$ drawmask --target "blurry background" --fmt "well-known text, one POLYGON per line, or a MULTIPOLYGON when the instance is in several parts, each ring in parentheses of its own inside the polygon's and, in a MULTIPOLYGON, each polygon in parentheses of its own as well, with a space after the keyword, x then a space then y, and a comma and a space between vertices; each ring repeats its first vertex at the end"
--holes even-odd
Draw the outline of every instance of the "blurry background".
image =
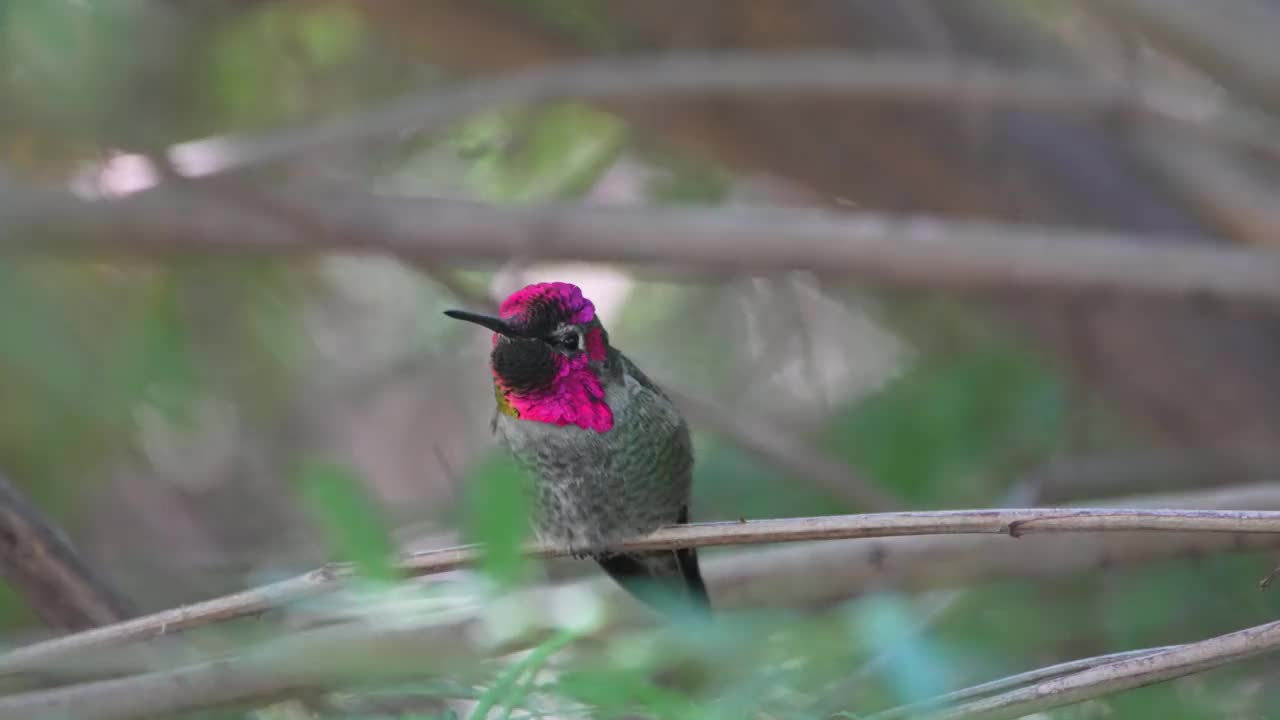
MULTIPOLYGON (((129 256, 6 257, 0 267, 0 472, 64 529, 88 562, 139 611, 159 610, 285 576, 333 559, 376 558, 393 546, 429 548, 476 540, 518 541, 522 510, 487 429, 493 409, 485 333, 441 317, 445 308, 488 303, 530 281, 574 281, 593 299, 615 342, 682 402, 696 435, 695 520, 1071 503, 1280 509, 1280 361, 1280 323, 1273 314, 1217 302, 1133 300, 1110 294, 966 296, 887 290, 799 272, 750 276, 511 259, 498 267, 403 261, 382 255, 129 256)), ((1143 237, 1275 246, 1275 166, 1256 153, 1118 115, 1087 117, 951 102, 803 95, 559 102, 495 109, 437 131, 388 134, 371 143, 288 157, 241 175, 202 181, 230 152, 218 138, 313 125, 473 77, 590 57, 692 50, 840 49, 1028 69, 1178 93, 1195 122, 1257 121, 1264 134, 1280 104, 1280 8, 1269 2, 729 0, 594 3, 577 0, 460 0, 349 2, 27 1, 0 4, 0 189, 42 186, 97 200, 206 184, 255 214, 254 189, 306 183, 371 192, 531 204, 553 201, 660 207, 821 207, 1117 230, 1143 237)), ((760 683, 725 681, 711 695, 750 708, 867 710, 1069 658, 1193 640, 1275 618, 1280 596, 1256 590, 1272 559, 1255 544, 1118 538, 1103 548, 1075 536, 994 553, 995 543, 917 545, 907 567, 821 587, 856 563, 875 569, 875 552, 859 544, 789 550, 773 583, 714 560, 770 552, 763 548, 704 550, 713 595, 730 606, 767 605, 837 632, 843 646, 813 679, 774 679, 801 696, 758 697, 760 683)), ((1255 663, 1116 696, 1054 717, 1280 717, 1275 664, 1255 663)), ((0 597, 5 639, 16 644, 49 632, 12 584, 0 597)), ((523 581, 597 574, 593 564, 565 560, 525 567, 523 581)), ((628 687, 637 669, 603 667, 596 685, 628 687)), ((573 685, 567 695, 605 702, 573 685)))

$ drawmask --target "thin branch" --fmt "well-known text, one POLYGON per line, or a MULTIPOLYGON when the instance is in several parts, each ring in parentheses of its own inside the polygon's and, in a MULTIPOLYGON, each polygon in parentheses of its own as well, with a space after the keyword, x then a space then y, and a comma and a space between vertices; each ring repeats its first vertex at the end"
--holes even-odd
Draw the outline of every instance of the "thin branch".
MULTIPOLYGON (((942 534, 1032 535, 1041 533, 1090 532, 1129 533, 1155 530, 1162 534, 1159 550, 1172 555, 1183 547, 1168 539, 1186 533, 1222 533, 1227 547, 1251 547, 1238 539, 1253 534, 1280 535, 1280 511, 1147 510, 1059 509, 911 512, 694 524, 661 529, 650 536, 617 545, 618 550, 665 549, 708 546, 942 534)), ((38 643, 0 655, 0 676, 47 667, 57 660, 94 650, 160 637, 201 625, 253 615, 333 589, 351 573, 349 567, 336 565, 273 584, 113 625, 38 643)), ((401 567, 408 576, 430 575, 460 568, 476 559, 476 547, 466 546, 417 553, 406 558, 401 567)), ((881 569, 896 556, 879 544, 864 547, 865 562, 847 550, 842 550, 840 563, 881 569)), ((526 549, 527 555, 543 558, 566 555, 563 549, 533 544, 526 549)), ((721 588, 742 595, 741 579, 723 585, 715 581, 714 564, 708 563, 713 587, 719 600, 721 588)), ((1031 555, 1032 560, 1062 553, 1062 542, 1054 540, 1047 552, 1031 555)), ((755 565, 751 570, 758 578, 762 567, 777 566, 777 559, 755 565)), ((966 548, 959 555, 980 559, 966 548)), ((793 558, 784 563, 794 569, 798 562, 793 558)))
POLYGON ((1072 674, 1038 682, 1033 685, 945 710, 920 716, 924 720, 1008 720, 1122 691, 1182 677, 1280 649, 1280 620, 1158 652, 1109 662, 1072 674))
POLYGON ((1240 0, 1233 0, 1227 5, 1207 3, 1196 0, 1091 0, 1084 5, 1106 20, 1130 27, 1155 44, 1167 48, 1178 59, 1202 70, 1216 82, 1271 113, 1280 115, 1280 64, 1274 55, 1274 36, 1280 29, 1280 14, 1272 4, 1240 0))
POLYGON ((871 56, 835 51, 772 52, 670 53, 657 57, 584 61, 536 68, 491 79, 482 79, 420 94, 320 125, 283 129, 255 136, 220 138, 184 144, 171 150, 176 165, 182 167, 184 156, 201 150, 214 151, 225 159, 211 172, 241 170, 410 131, 440 128, 486 110, 565 99, 584 99, 653 102, 654 96, 705 98, 737 93, 772 97, 824 94, 883 101, 952 102, 967 108, 992 107, 1044 110, 1107 121, 1122 120, 1171 128, 1199 138, 1242 146, 1275 159, 1278 147, 1251 125, 1223 119, 1212 124, 1198 119, 1206 100, 1164 88, 1143 88, 1137 94, 1130 83, 1085 79, 1042 69, 1011 70, 977 63, 916 57, 871 56))
POLYGON ((0 720, 24 720, 73 717, 82 720, 139 720, 197 710, 237 705, 259 704, 304 694, 315 688, 330 688, 359 681, 363 677, 419 679, 426 674, 448 668, 456 671, 465 660, 456 649, 484 644, 474 615, 460 620, 424 621, 352 622, 305 631, 246 650, 242 654, 166 670, 54 689, 0 697, 0 720))
MULTIPOLYGON (((724 557, 711 556, 704 570, 717 607, 829 607, 865 593, 891 588, 907 592, 930 591, 1013 579, 1038 580, 1070 578, 1162 560, 1203 558, 1226 553, 1258 552, 1280 547, 1280 536, 1186 533, 1107 533, 1073 537, 1069 543, 1055 535, 1027 536, 1013 544, 998 536, 928 536, 835 541, 786 545, 724 557)), ((1117 499, 1114 504, 1126 507, 1159 507, 1280 509, 1280 485, 1269 483, 1203 492, 1117 499)))
POLYGON ((316 191, 279 196, 279 202, 306 214, 315 233, 196 193, 159 189, 117 201, 85 202, 58 193, 15 192, 0 196, 0 249, 42 253, 91 252, 178 254, 197 252, 245 253, 384 252, 411 258, 500 261, 511 258, 587 260, 704 268, 722 273, 797 269, 884 285, 975 292, 1100 292, 1180 298, 1211 298, 1280 306, 1280 254, 1215 243, 1189 243, 1190 238, 1164 237, 1155 243, 1124 234, 868 213, 851 214, 813 210, 632 209, 582 206, 500 207, 468 202, 316 191))
MULTIPOLYGON (((130 720, 163 714, 285 697, 316 687, 349 685, 366 678, 418 678, 447 668, 456 672, 470 658, 509 650, 513 642, 527 647, 554 628, 539 618, 554 617, 555 598, 520 598, 530 621, 519 634, 502 640, 488 639, 475 615, 376 622, 350 622, 306 631, 215 661, 130 677, 0 698, 0 720, 40 717, 76 717, 85 720, 130 720)), ((1179 677, 1275 650, 1280 644, 1280 621, 1162 651, 1128 656, 1063 676, 1059 675, 1032 685, 926 716, 933 720, 1006 719, 1179 677)))
POLYGON ((1173 645, 1154 648, 1150 648, 1120 652, 1069 661, 1001 678, 947 693, 922 701, 892 708, 867 716, 863 720, 897 720, 946 705, 989 695, 995 692, 1069 674, 1119 660, 1145 657, 1184 646, 1173 645))
POLYGON ((4 475, 0 473, 0 571, 32 610, 52 629, 73 631, 113 623, 137 615, 137 609, 99 572, 85 563, 67 539, 4 475))

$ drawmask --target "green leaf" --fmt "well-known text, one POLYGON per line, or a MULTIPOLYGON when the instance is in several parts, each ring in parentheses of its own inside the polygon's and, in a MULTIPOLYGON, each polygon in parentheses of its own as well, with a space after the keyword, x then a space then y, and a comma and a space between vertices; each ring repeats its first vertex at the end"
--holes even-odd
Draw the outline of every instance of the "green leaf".
POLYGON ((361 484, 355 471, 341 464, 319 460, 309 460, 303 464, 300 474, 301 495, 306 507, 324 530, 334 556, 354 563, 358 573, 366 578, 393 581, 397 575, 392 563, 394 547, 381 514, 361 484))
POLYGON ((900 702, 916 702, 943 693, 948 687, 947 664, 930 641, 920 634, 918 620, 912 615, 905 599, 901 596, 875 595, 854 606, 857 620, 862 632, 879 651, 877 658, 883 662, 879 672, 888 681, 900 702))
POLYGON ((479 155, 467 178, 469 185, 478 193, 493 200, 520 203, 576 197, 588 190, 618 157, 625 143, 625 124, 612 116, 575 103, 562 103, 545 109, 491 115, 475 120, 478 124, 462 131, 461 139, 468 153, 479 155), (482 148, 502 148, 482 155, 482 148))
POLYGON ((522 552, 522 545, 529 533, 528 506, 526 487, 527 478, 511 457, 505 453, 491 453, 489 457, 471 472, 465 482, 466 489, 465 526, 468 541, 482 545, 480 569, 503 586, 510 586, 522 579, 526 570, 527 560, 522 552))
POLYGON ((577 638, 577 633, 565 630, 552 636, 519 661, 507 668, 487 691, 482 695, 469 716, 469 720, 485 720, 492 708, 501 703, 504 708, 502 718, 505 720, 510 717, 512 710, 529 691, 529 684, 519 682, 527 676, 532 678, 550 658, 577 638))

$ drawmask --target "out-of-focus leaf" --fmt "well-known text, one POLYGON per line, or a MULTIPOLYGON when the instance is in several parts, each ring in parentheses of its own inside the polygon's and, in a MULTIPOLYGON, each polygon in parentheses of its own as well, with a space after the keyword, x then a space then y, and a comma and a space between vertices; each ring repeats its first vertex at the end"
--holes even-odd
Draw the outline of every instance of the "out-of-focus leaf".
POLYGON ((301 497, 317 522, 321 525, 335 555, 353 563, 361 575, 370 579, 391 581, 397 576, 392 564, 395 548, 381 513, 363 487, 354 470, 336 463, 313 459, 304 463, 300 472, 301 497))
POLYGON ((728 193, 731 178, 716 167, 682 158, 665 156, 656 158, 660 163, 646 183, 647 194, 650 201, 659 205, 714 205, 724 200, 728 193))
POLYGON ((899 702, 907 703, 920 701, 944 692, 949 684, 946 660, 919 629, 919 621, 906 611, 906 600, 900 596, 882 594, 872 596, 852 606, 860 633, 869 638, 869 643, 879 653, 876 658, 880 661, 879 674, 887 680, 899 702))
POLYGON ((1026 354, 1011 346, 988 345, 945 360, 917 365, 885 389, 854 407, 832 430, 828 444, 834 453, 852 458, 855 464, 890 485, 901 496, 936 505, 987 499, 999 488, 956 485, 955 481, 986 470, 1007 458, 1007 453, 1035 448, 1047 452, 1060 437, 1064 411, 1061 381, 1026 354))
POLYGON ((522 579, 527 568, 526 560, 521 551, 523 542, 529 534, 529 513, 526 486, 528 480, 512 458, 505 453, 497 452, 491 454, 468 473, 465 482, 465 528, 468 541, 482 545, 480 568, 501 585, 509 586, 522 579))
POLYGON ((358 15, 338 3, 267 4, 248 13, 219 33, 211 42, 203 82, 210 86, 211 111, 233 124, 250 127, 288 121, 300 115, 340 107, 364 92, 369 83, 359 81, 361 54, 369 44, 367 31, 358 15))
POLYGON ((113 2, 80 3, 52 1, 8 3, 0 30, 0 65, 19 70, 9 75, 11 89, 24 110, 69 126, 76 126, 104 116, 104 108, 112 107, 118 102, 131 47, 130 36, 136 29, 131 21, 133 3, 113 2))
POLYGON ((655 686, 643 668, 637 669, 615 669, 603 664, 595 668, 580 668, 567 671, 556 681, 556 690, 580 702, 602 708, 609 714, 627 710, 637 714, 676 720, 702 717, 682 694, 655 686))
POLYGON ((497 115, 480 121, 480 125, 466 131, 466 146, 474 150, 477 143, 502 149, 479 157, 468 174, 468 185, 483 196, 506 202, 518 203, 573 197, 585 192, 616 159, 624 146, 625 132, 623 123, 612 116, 575 103, 562 103, 543 109, 497 115))
POLYGON ((312 7, 298 20, 298 33, 303 43, 308 59, 319 67, 331 66, 346 62, 356 55, 365 39, 365 29, 359 16, 343 4, 331 3, 312 7))

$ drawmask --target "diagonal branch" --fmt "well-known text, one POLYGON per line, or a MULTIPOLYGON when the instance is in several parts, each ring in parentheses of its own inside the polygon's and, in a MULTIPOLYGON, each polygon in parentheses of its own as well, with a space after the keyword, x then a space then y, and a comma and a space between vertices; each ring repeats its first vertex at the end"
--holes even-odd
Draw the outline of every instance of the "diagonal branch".
POLYGON ((74 631, 120 621, 138 614, 136 608, 104 577, 94 568, 86 564, 62 533, 48 521, 4 475, 0 473, 0 571, 33 611, 50 627, 60 630, 74 631))
POLYGON ((1280 65, 1274 53, 1274 35, 1280 27, 1280 14, 1273 3, 1235 0, 1227 4, 1213 4, 1191 0, 1090 0, 1083 5, 1104 19, 1131 28, 1156 45, 1167 48, 1179 59, 1206 72, 1215 81, 1272 114, 1280 113, 1280 93, 1277 89, 1280 78, 1280 65))
POLYGON ((1072 673, 1097 667, 1113 661, 1149 656, 1182 646, 1173 645, 1162 647, 1125 651, 1064 662, 1024 672, 950 692, 926 700, 892 708, 868 716, 863 720, 899 720, 950 704, 979 697, 988 696, 998 691, 1025 686, 1035 682, 1063 676, 1072 673))
MULTIPOLYGON (((394 622, 349 622, 306 631, 219 660, 140 675, 0 698, 0 720, 50 716, 100 720, 125 720, 232 704, 243 704, 294 695, 313 687, 344 686, 366 678, 415 678, 447 667, 456 672, 469 654, 484 655, 514 643, 526 644, 551 628, 549 623, 534 622, 504 640, 487 638, 475 616, 450 616, 433 620, 401 620, 394 622)), ((1142 653, 1128 654, 1064 676, 1060 665, 1033 675, 1057 675, 1022 688, 927 715, 932 720, 1007 719, 1176 678, 1276 650, 1280 645, 1280 622, 1273 622, 1198 642, 1142 653)), ((522 600, 522 605, 539 617, 552 617, 553 601, 534 604, 522 600)))
POLYGON ((1076 703, 1117 692, 1175 679, 1280 649, 1280 620, 1216 637, 1152 653, 1119 659, 1068 675, 1041 681, 1029 686, 920 717, 924 720, 1010 720, 1053 708, 1076 703))
MULTIPOLYGON (((1253 534, 1280 535, 1280 511, 1173 510, 1060 508, 1054 509, 911 512, 707 523, 665 528, 649 536, 617 545, 617 550, 648 550, 725 545, 958 534, 1019 536, 1046 533, 1111 533, 1160 532, 1174 536, 1189 533, 1225 534, 1229 546, 1249 547, 1249 542, 1239 540, 1253 534)), ((0 655, 0 676, 43 668, 63 658, 86 652, 159 637, 202 625, 256 614, 336 588, 352 572, 348 566, 335 565, 259 588, 32 645, 0 655)), ((465 567, 477 557, 476 547, 466 546, 417 553, 406 558, 401 567, 408 576, 423 576, 465 567)), ((566 555, 565 549, 533 544, 525 550, 529 556, 544 558, 566 555)), ((869 566, 885 566, 887 556, 884 547, 874 546, 867 549, 869 566)), ((1173 555, 1183 546, 1165 541, 1162 549, 1173 555)), ((1046 554, 1061 554, 1061 543, 1055 543, 1046 554)), ((963 548, 963 556, 976 555, 968 548, 963 548)), ((937 557, 936 547, 925 555, 937 557)))

